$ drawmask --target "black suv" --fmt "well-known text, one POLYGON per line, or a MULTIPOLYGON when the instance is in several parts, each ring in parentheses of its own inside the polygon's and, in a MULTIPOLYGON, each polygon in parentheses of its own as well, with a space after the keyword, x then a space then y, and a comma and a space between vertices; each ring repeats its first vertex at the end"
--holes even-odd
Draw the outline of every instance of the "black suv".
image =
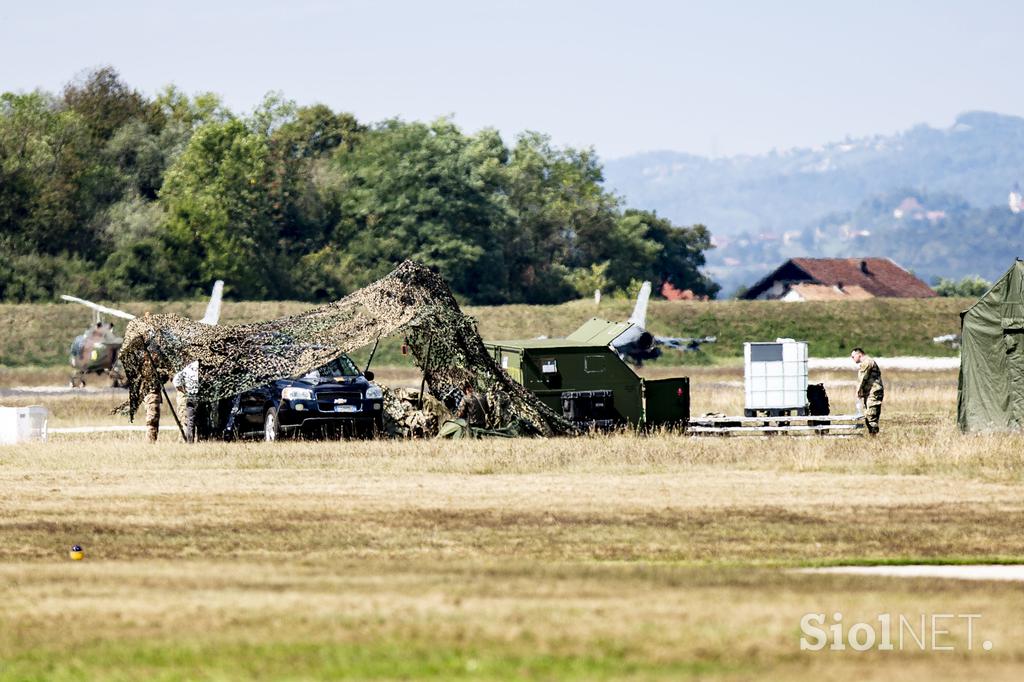
POLYGON ((283 435, 291 435, 300 432, 306 435, 371 435, 383 427, 383 390, 372 382, 373 373, 368 371, 364 375, 347 355, 342 356, 300 378, 278 379, 266 385, 241 394, 234 409, 234 431, 241 436, 262 433, 264 440, 271 441, 283 435))

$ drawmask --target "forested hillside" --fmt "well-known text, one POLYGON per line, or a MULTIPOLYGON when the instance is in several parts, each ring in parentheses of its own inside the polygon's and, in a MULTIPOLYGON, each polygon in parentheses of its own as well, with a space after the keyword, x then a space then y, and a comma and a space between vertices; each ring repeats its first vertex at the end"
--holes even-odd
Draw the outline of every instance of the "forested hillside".
POLYGON ((1018 256, 1024 256, 1024 213, 1014 213, 1006 205, 983 208, 972 206, 959 195, 903 189, 868 198, 853 210, 833 212, 804 227, 777 235, 749 233, 722 240, 709 269, 731 294, 737 286, 751 284, 788 258, 799 256, 836 257, 886 256, 914 272, 925 281, 933 284, 941 279, 958 279, 976 275, 990 282, 999 278, 1018 256))
POLYGON ((709 254, 707 270, 727 295, 752 284, 788 258, 798 256, 821 257, 888 256, 931 283, 940 278, 956 279, 975 274, 991 281, 1005 271, 1015 256, 1024 255, 1024 213, 1013 213, 1008 206, 1008 194, 1024 177, 1024 118, 984 112, 971 112, 960 115, 948 129, 919 125, 901 133, 843 140, 814 148, 789 149, 762 155, 712 159, 670 152, 646 153, 608 162, 609 183, 626 196, 626 202, 641 205, 675 221, 701 222, 711 226, 717 248, 709 254))
POLYGON ((463 299, 473 303, 556 302, 591 294, 594 288, 624 289, 640 278, 714 296, 717 286, 701 272, 710 234, 704 226, 681 228, 647 210, 626 210, 604 184, 602 167, 591 150, 555 147, 543 133, 525 133, 510 144, 489 128, 469 135, 445 118, 431 122, 365 122, 323 105, 299 106, 273 94, 247 116, 228 110, 215 94, 186 95, 172 86, 149 98, 122 81, 114 69, 102 68, 71 83, 62 91, 0 94, 0 301, 46 301, 63 292, 96 298, 166 300, 195 294, 219 277, 227 281, 227 298, 325 300, 337 298, 384 274, 407 257, 436 268, 463 299))
POLYGON ((852 211, 866 199, 907 187, 939 193, 954 193, 978 208, 1005 204, 1008 193, 1016 182, 1024 180, 1024 118, 985 112, 966 112, 948 127, 917 126, 895 134, 846 139, 816 147, 779 150, 767 154, 709 158, 669 151, 649 152, 607 162, 608 183, 633 205, 652 208, 674 221, 699 222, 712 226, 715 236, 728 237, 743 233, 780 233, 809 225, 822 216, 840 211, 852 211))

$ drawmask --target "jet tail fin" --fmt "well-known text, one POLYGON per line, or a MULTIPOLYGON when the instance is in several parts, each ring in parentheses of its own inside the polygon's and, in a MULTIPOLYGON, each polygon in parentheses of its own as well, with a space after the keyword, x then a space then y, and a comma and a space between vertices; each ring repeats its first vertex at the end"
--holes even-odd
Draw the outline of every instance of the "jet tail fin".
POLYGON ((204 324, 210 325, 214 325, 218 324, 221 311, 221 307, 224 283, 223 280, 217 280, 214 284, 209 302, 206 309, 204 317, 199 321, 204 324))
POLYGON ((632 314, 628 320, 629 323, 636 325, 642 328, 646 328, 646 317, 648 304, 651 292, 651 282, 645 281, 642 285, 632 314))

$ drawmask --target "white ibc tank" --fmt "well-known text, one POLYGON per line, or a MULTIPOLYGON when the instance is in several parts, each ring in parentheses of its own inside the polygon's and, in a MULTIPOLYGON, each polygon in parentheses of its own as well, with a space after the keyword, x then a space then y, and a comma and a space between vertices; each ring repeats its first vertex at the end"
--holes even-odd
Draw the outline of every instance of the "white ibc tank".
POLYGON ((803 410, 807 404, 808 364, 808 350, 806 342, 780 338, 773 342, 758 343, 748 342, 744 344, 745 372, 745 406, 747 411, 760 410, 803 410))
POLYGON ((0 407, 0 444, 12 444, 31 441, 45 441, 47 437, 48 409, 41 406, 31 406, 29 407, 0 407))

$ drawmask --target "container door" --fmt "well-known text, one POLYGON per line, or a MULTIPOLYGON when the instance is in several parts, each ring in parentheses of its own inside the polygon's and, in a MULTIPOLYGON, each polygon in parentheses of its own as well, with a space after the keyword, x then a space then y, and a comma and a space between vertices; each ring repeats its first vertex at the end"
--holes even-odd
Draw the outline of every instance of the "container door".
POLYGON ((646 423, 651 426, 664 425, 683 425, 689 420, 690 410, 689 377, 652 380, 646 378, 643 383, 644 389, 646 423))

